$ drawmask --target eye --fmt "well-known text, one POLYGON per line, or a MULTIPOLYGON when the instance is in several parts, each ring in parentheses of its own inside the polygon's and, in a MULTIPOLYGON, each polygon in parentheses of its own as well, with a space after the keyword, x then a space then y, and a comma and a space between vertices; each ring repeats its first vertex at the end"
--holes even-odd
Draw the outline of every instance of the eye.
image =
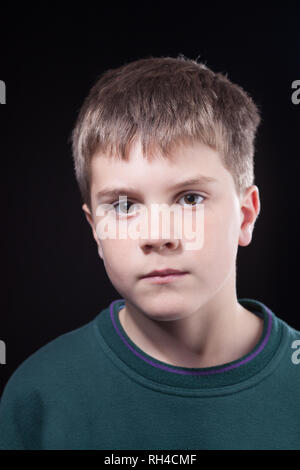
POLYGON ((117 207, 121 207, 123 208, 121 212, 117 211, 117 214, 120 215, 126 215, 130 214, 130 209, 132 214, 133 211, 131 206, 131 210, 129 207, 129 212, 126 211, 126 207, 128 207, 128 205, 133 204, 133 206, 137 206, 135 208, 137 209, 138 204, 133 203, 129 200, 127 198, 126 202, 125 200, 123 201, 114 203, 113 206, 113 207, 115 211, 117 207), (123 210, 124 208, 124 212, 123 210))
POLYGON ((186 193, 185 195, 181 196, 181 198, 179 199, 187 198, 189 204, 186 205, 192 207, 198 204, 194 203, 195 196, 198 197, 202 198, 202 200, 203 200, 207 199, 203 196, 199 194, 190 192, 191 193, 186 193))

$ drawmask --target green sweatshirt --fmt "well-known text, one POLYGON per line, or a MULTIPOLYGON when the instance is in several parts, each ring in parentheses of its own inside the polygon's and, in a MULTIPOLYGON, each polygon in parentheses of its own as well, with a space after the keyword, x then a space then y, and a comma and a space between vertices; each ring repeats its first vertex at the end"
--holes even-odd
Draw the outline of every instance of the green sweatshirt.
POLYGON ((56 338, 28 357, 15 371, 6 385, 0 403, 0 449, 105 449, 113 450, 134 449, 186 450, 195 449, 300 449, 300 333, 278 317, 262 303, 252 299, 238 299, 241 305, 264 319, 264 326, 261 338, 251 352, 237 360, 214 367, 200 368, 176 367, 153 358, 137 347, 125 332, 117 315, 125 302, 123 298, 114 301, 90 322, 77 329, 56 338))

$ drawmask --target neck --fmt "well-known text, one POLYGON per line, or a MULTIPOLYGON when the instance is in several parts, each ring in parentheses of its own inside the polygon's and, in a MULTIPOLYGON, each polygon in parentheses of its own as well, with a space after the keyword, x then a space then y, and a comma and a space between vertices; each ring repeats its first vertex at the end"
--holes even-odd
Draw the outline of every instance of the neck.
POLYGON ((236 360, 250 352, 260 339, 263 329, 263 321, 253 313, 247 310, 238 303, 235 290, 230 289, 235 283, 235 276, 226 284, 216 295, 187 316, 176 320, 166 321, 159 321, 148 316, 130 303, 126 301, 125 306, 119 313, 119 318, 122 326, 128 336, 138 347, 149 355, 163 362, 180 367, 212 367, 236 360))

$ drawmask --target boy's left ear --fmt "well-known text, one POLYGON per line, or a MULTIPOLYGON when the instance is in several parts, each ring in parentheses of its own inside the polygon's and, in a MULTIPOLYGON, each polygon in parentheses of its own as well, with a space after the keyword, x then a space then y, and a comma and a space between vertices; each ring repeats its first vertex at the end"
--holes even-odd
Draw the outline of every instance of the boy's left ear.
POLYGON ((260 212, 260 204, 259 191, 257 185, 253 185, 247 189, 241 201, 241 213, 242 219, 240 228, 239 245, 241 246, 245 246, 249 245, 252 239, 252 235, 254 227, 256 220, 260 212))

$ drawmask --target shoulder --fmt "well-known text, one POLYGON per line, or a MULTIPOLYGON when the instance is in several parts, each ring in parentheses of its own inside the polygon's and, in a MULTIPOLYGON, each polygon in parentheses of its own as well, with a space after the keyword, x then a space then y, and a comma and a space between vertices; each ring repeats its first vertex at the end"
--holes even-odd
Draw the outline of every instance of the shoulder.
POLYGON ((298 330, 290 324, 288 323, 280 317, 278 317, 280 322, 281 323, 286 334, 290 339, 300 339, 300 331, 298 330))
POLYGON ((21 394, 23 398, 34 390, 40 390, 48 388, 50 383, 57 384, 61 381, 65 381, 69 379, 84 362, 88 361, 93 353, 93 343, 95 337, 93 330, 93 321, 92 321, 76 329, 61 335, 52 340, 26 358, 16 369, 9 379, 4 389, 3 396, 10 394, 21 394))
MULTIPOLYGON (((296 329, 285 321, 282 321, 283 325, 283 327, 286 333, 286 337, 288 338, 288 346, 291 352, 291 360, 293 364, 299 364, 299 369, 300 367, 300 331, 296 329)), ((300 378, 300 373, 299 376, 300 378)))
POLYGON ((95 323, 92 321, 79 328, 59 336, 42 347, 32 354, 23 362, 19 365, 6 384, 0 402, 0 449, 38 449, 42 448, 43 431, 47 425, 51 433, 58 423, 63 423, 66 410, 72 413, 80 400, 88 385, 86 377, 93 377, 95 360, 99 364, 99 348, 96 341, 96 336, 93 330, 95 323))
POLYGON ((289 384, 294 384, 294 390, 299 390, 300 382, 300 331, 295 328, 290 324, 281 318, 278 317, 282 330, 280 341, 280 346, 277 353, 280 360, 280 366, 277 371, 280 373, 282 381, 281 383, 286 385, 289 384))

